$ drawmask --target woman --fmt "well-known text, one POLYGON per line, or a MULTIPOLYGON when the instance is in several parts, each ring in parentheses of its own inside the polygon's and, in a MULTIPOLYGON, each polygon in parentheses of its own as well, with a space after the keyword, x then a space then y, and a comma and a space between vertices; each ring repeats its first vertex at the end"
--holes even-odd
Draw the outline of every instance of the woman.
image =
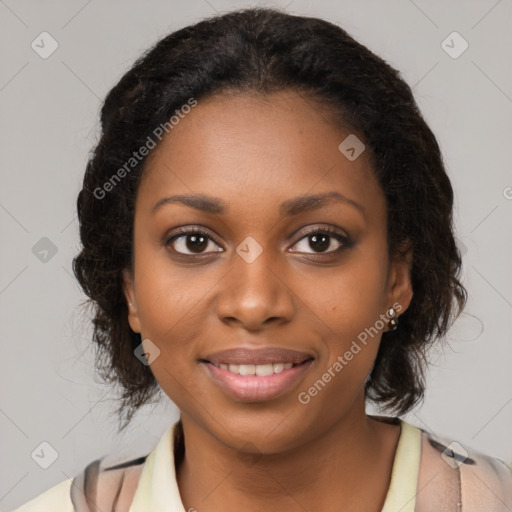
POLYGON ((98 363, 103 376, 124 389, 119 412, 126 427, 135 412, 161 388, 180 409, 180 420, 168 429, 152 453, 124 462, 111 457, 92 461, 77 478, 65 480, 17 510, 21 511, 176 511, 259 510, 386 511, 510 510, 512 506, 512 471, 500 460, 434 437, 398 418, 422 401, 427 348, 444 335, 465 304, 467 294, 459 279, 461 257, 454 240, 452 221, 453 193, 435 137, 422 118, 408 86, 390 66, 335 25, 319 19, 293 16, 271 9, 248 9, 214 17, 168 35, 142 56, 109 93, 101 112, 102 136, 88 164, 78 204, 82 250, 73 263, 76 276, 95 307, 94 338, 100 349, 98 363), (393 416, 368 416, 364 406, 369 399, 393 416))

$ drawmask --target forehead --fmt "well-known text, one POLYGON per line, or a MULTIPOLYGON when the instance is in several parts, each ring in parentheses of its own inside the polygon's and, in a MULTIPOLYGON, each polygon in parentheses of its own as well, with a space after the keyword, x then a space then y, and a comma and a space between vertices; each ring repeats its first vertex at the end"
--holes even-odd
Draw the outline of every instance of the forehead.
POLYGON ((240 202, 253 208, 255 212, 269 204, 280 204, 291 197, 322 192, 334 191, 374 209, 384 208, 384 197, 375 179, 368 154, 363 153, 351 162, 338 147, 351 134, 350 129, 334 123, 332 115, 304 96, 293 92, 280 92, 263 96, 243 93, 217 95, 201 101, 188 113, 183 115, 148 158, 140 187, 138 202, 148 206, 166 195, 196 193, 224 198, 227 203, 240 202))

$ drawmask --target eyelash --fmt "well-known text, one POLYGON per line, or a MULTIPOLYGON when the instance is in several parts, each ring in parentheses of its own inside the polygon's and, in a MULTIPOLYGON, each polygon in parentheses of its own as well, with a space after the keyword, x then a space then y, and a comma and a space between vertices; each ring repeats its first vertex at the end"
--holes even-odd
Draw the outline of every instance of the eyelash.
MULTIPOLYGON (((327 256, 331 256, 339 254, 344 250, 351 247, 352 245, 350 238, 329 227, 325 227, 323 228, 314 228, 302 234, 302 235, 293 245, 295 245, 307 237, 319 234, 326 234, 333 238, 341 244, 339 248, 327 252, 309 253, 302 253, 310 256, 324 258, 327 256)), ((179 228, 177 232, 171 237, 165 240, 165 245, 166 247, 185 235, 190 234, 194 234, 202 236, 212 241, 219 246, 222 246, 218 241, 207 232, 199 228, 179 228)), ((186 254, 175 251, 173 252, 181 257, 190 258, 201 258, 212 254, 212 252, 207 252, 195 254, 186 254)))

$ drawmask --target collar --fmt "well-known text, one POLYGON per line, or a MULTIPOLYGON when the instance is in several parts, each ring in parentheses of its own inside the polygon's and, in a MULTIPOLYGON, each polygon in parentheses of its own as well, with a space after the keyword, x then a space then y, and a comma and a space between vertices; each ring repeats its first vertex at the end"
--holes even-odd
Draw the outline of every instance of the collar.
MULTIPOLYGON (((177 483, 175 468, 175 457, 182 441, 181 421, 177 420, 170 428, 165 431, 154 450, 147 456, 129 512, 146 512, 150 510, 157 510, 161 512, 186 512, 182 502, 177 483)), ((414 512, 421 451, 421 430, 399 419, 401 431, 393 464, 390 485, 385 501, 382 512, 414 512)))
POLYGON ((178 419, 172 426, 167 429, 155 448, 147 457, 139 481, 129 512, 147 512, 151 510, 162 512, 186 512, 182 503, 177 482, 175 468, 175 451, 179 446, 181 435, 181 423, 178 419))
POLYGON ((381 512, 394 512, 398 510, 402 512, 414 512, 416 503, 417 485, 419 473, 421 454, 421 430, 401 420, 400 419, 401 432, 398 443, 393 464, 390 484, 383 508, 381 512))

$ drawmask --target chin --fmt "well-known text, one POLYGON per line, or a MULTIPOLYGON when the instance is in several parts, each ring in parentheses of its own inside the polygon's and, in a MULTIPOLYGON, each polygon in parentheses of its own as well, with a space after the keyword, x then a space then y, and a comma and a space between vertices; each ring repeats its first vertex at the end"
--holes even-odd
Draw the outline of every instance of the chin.
POLYGON ((228 420, 223 419, 219 422, 207 420, 214 436, 222 443, 236 450, 240 450, 247 453, 272 454, 283 452, 296 447, 314 437, 314 432, 318 432, 318 426, 315 422, 308 424, 312 418, 303 413, 300 417, 296 414, 280 411, 265 411, 261 409, 257 411, 235 413, 231 412, 222 416, 228 420))

